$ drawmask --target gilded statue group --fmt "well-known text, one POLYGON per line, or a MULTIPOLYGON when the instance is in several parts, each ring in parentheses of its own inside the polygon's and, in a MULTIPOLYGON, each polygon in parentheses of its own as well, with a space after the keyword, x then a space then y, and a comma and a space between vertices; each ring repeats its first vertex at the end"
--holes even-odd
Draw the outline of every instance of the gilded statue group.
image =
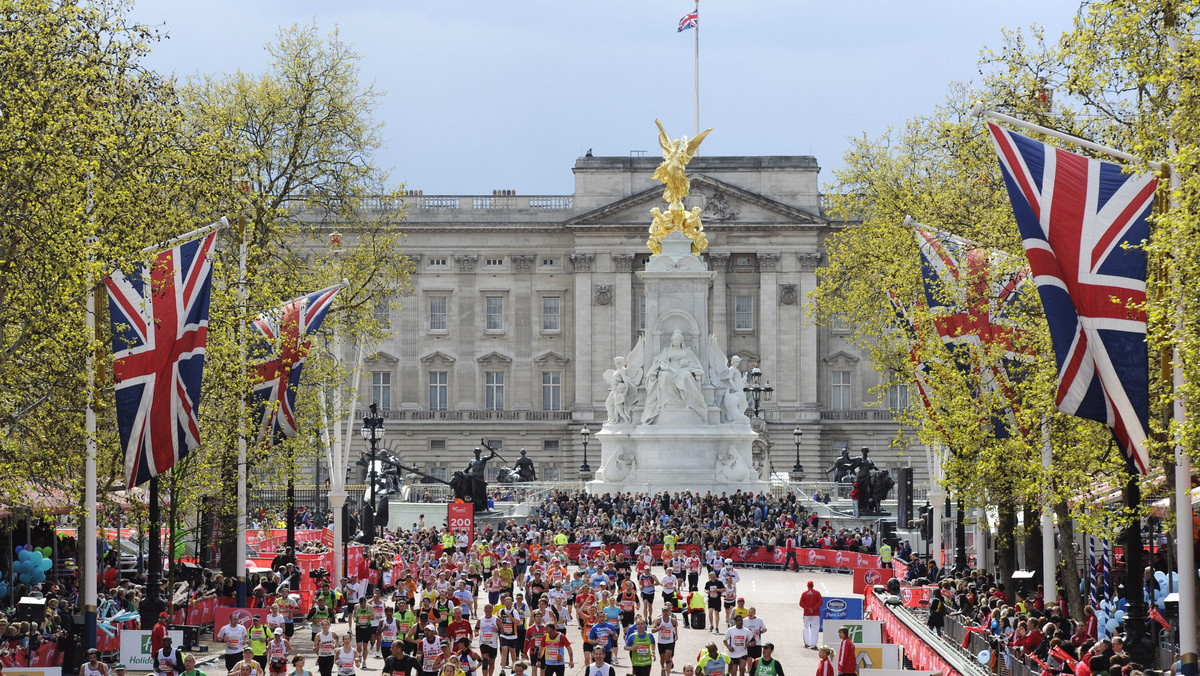
POLYGON ((689 211, 685 210, 682 199, 690 193, 690 181, 685 172, 686 165, 696 153, 701 143, 712 129, 705 130, 690 140, 685 136, 677 141, 669 139, 661 123, 656 120, 659 131, 659 142, 663 152, 664 161, 658 167, 652 177, 667 185, 662 197, 669 203, 666 213, 655 207, 651 211, 653 219, 649 231, 650 236, 646 244, 656 256, 661 253, 661 242, 671 231, 679 231, 692 240, 692 253, 698 255, 707 248, 707 240, 700 217, 701 207, 694 207, 689 211))
POLYGON ((727 423, 750 422, 745 413, 748 406, 739 359, 736 355, 727 360, 717 343, 715 336, 710 336, 708 364, 704 364, 692 349, 688 347, 681 331, 676 329, 667 345, 655 356, 648 369, 644 368, 644 339, 640 340, 628 356, 614 358, 614 368, 605 372, 604 377, 609 389, 606 405, 609 424, 630 424, 634 422, 634 408, 642 395, 638 387, 644 384, 645 396, 640 422, 644 424, 654 424, 664 409, 672 408, 690 411, 699 422, 706 421, 708 407, 703 390, 706 383, 714 389, 714 405, 720 410, 721 421, 727 423))

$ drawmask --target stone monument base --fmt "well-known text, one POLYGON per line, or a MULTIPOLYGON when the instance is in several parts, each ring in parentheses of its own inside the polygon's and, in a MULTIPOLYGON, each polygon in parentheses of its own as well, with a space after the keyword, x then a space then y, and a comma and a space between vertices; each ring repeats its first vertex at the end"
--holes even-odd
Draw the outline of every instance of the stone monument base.
POLYGON ((601 446, 601 464, 594 480, 586 483, 586 490, 593 494, 625 492, 694 492, 733 493, 737 491, 759 493, 769 489, 770 483, 760 479, 752 461, 752 442, 759 437, 747 423, 706 424, 698 422, 664 422, 661 417, 654 425, 607 425, 595 435, 601 446))

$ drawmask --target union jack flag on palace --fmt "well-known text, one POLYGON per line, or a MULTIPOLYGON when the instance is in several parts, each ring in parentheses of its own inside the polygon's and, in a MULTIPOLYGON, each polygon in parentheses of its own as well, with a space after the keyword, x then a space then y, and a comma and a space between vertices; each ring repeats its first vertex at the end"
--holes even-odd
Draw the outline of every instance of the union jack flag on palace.
POLYGON ((1000 166, 1049 325, 1058 368, 1057 407, 1064 413, 1106 423, 1112 430, 1132 471, 1147 473, 1148 457, 1145 446, 1149 413, 1149 362, 1145 311, 1147 263, 1141 244, 1150 237, 1148 220, 1158 183, 1152 174, 1125 174, 1121 165, 1084 157, 989 124, 989 132, 999 154, 1000 166))
POLYGON ((1014 327, 1023 294, 1032 292, 1027 269, 1004 272, 1004 252, 982 248, 948 233, 917 227, 915 231, 920 256, 924 289, 935 327, 943 342, 963 369, 978 368, 982 389, 1000 394, 1008 404, 1008 421, 994 420, 991 425, 997 438, 1006 438, 1012 429, 1019 429, 1015 412, 1020 407, 1012 387, 1011 375, 1016 363, 1030 359, 1013 344, 1019 333, 1014 327), (962 355, 960 347, 978 350, 986 349, 995 358, 988 364, 967 366, 978 359, 978 354, 962 355))
POLYGON ((680 20, 678 25, 677 32, 681 32, 688 29, 695 28, 698 26, 698 7, 692 11, 686 14, 680 20))
POLYGON ((252 393, 260 410, 259 441, 294 437, 297 433, 295 418, 296 391, 300 383, 304 361, 311 346, 312 336, 320 327, 338 292, 344 286, 339 284, 290 301, 280 310, 258 317, 253 323, 254 332, 250 346, 251 354, 257 362, 251 368, 251 375, 255 382, 252 393))
POLYGON ((212 272, 209 255, 216 239, 216 231, 158 254, 132 278, 117 270, 105 280, 110 302, 110 321, 113 334, 113 362, 118 425, 125 462, 128 488, 138 485, 166 471, 199 445, 198 415, 208 327, 212 272))

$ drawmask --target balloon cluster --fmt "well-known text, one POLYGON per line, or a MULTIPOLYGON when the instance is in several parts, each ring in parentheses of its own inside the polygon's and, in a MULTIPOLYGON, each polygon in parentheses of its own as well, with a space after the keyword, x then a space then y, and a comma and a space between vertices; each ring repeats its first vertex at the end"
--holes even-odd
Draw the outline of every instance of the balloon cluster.
POLYGON ((40 584, 46 580, 46 572, 52 568, 53 562, 50 557, 53 550, 49 547, 36 548, 25 546, 17 546, 16 551, 19 559, 12 565, 17 580, 28 585, 40 584))

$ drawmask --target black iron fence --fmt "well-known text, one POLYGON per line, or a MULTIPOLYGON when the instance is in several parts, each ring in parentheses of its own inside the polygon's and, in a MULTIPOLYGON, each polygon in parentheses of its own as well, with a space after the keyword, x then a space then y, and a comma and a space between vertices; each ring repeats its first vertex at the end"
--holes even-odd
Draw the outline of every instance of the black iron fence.
MULTIPOLYGON (((248 492, 247 505, 251 521, 267 520, 282 523, 287 512, 288 492, 285 487, 255 488, 248 492)), ((297 486, 294 490, 294 501, 296 509, 304 507, 314 527, 332 526, 332 507, 329 501, 327 489, 308 486, 297 486)), ((364 503, 365 487, 360 485, 347 485, 347 505, 352 512, 360 511, 364 503)))

